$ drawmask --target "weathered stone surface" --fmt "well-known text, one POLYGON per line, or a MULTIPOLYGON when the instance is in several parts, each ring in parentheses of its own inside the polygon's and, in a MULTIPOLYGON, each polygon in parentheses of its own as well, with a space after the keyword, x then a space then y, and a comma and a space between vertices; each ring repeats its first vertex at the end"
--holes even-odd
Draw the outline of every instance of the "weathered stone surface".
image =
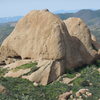
POLYGON ((17 71, 12 70, 15 69, 15 68, 24 64, 26 64, 32 62, 32 60, 19 60, 21 61, 17 61, 11 64, 9 64, 4 67, 5 68, 9 69, 8 73, 5 74, 4 77, 17 77, 21 76, 26 73, 30 72, 31 69, 30 68, 26 69, 20 69, 17 71))
POLYGON ((41 67, 36 71, 31 74, 32 75, 26 76, 21 77, 24 78, 31 80, 29 81, 35 81, 33 82, 39 83, 43 85, 45 85, 54 81, 61 75, 64 73, 64 67, 63 69, 64 65, 63 61, 59 62, 60 61, 56 61, 50 60, 52 61, 48 60, 43 62, 45 63, 43 64, 42 62, 43 66, 39 66, 41 67))
MULTIPOLYGON (((64 24, 58 17, 47 11, 43 11, 45 10, 41 11, 33 11, 31 12, 23 18, 18 22, 15 29, 14 30, 7 38, 3 43, 1 47, 1 48, 4 47, 8 49, 9 51, 9 49, 13 50, 16 54, 21 56, 23 58, 43 59, 60 59, 64 57, 65 56, 64 43, 63 39, 63 35, 66 30, 67 33, 67 30, 64 24)), ((68 41, 67 39, 66 41, 68 41)), ((6 52, 8 52, 7 50, 6 52)))
MULTIPOLYGON (((65 49, 67 46, 69 49, 69 43, 71 38, 67 31, 67 29, 63 21, 53 14, 48 11, 42 10, 44 11, 33 11, 31 12, 18 22, 15 29, 14 30, 7 38, 3 43, 1 47, 1 51, 2 53, 2 48, 7 48, 6 53, 6 57, 4 56, 5 58, 9 56, 11 56, 9 55, 7 55, 7 50, 12 51, 10 50, 14 51, 15 55, 11 54, 12 57, 12 55, 15 56, 19 56, 24 59, 27 58, 33 59, 38 61, 39 64, 39 61, 37 60, 49 60, 47 61, 52 62, 51 64, 47 65, 46 64, 33 73, 29 76, 27 76, 29 80, 34 81, 35 81, 44 85, 51 82, 55 80, 61 75, 63 74, 65 70, 64 66, 66 66, 65 63, 66 50, 65 49), (64 43, 66 40, 66 44, 64 43), (64 38, 65 36, 65 40, 64 38)), ((14 76, 18 77, 21 73, 22 71, 16 74, 19 74, 17 75, 11 72, 5 75, 7 76, 14 76)))
POLYGON ((31 69, 21 69, 17 71, 10 70, 12 71, 9 71, 6 75, 5 73, 4 77, 18 77, 22 76, 22 75, 27 73, 30 72, 31 69))
POLYGON ((67 27, 68 31, 70 35, 75 37, 79 39, 80 41, 85 47, 90 54, 93 59, 95 59, 98 54, 97 52, 93 47, 91 39, 92 37, 93 39, 93 36, 91 37, 91 33, 89 29, 85 23, 84 22, 84 21, 79 18, 70 18, 66 20, 64 20, 64 21, 67 27))
POLYGON ((17 61, 11 64, 6 65, 4 68, 12 69, 22 65, 25 64, 32 62, 32 60, 21 60, 17 61))
POLYGON ((65 23, 67 27, 68 31, 71 36, 75 36, 76 37, 84 44, 87 49, 90 49, 88 48, 92 49, 91 42, 91 36, 90 31, 86 25, 80 18, 76 18, 72 17, 73 18, 70 18, 66 20, 64 20, 65 23))

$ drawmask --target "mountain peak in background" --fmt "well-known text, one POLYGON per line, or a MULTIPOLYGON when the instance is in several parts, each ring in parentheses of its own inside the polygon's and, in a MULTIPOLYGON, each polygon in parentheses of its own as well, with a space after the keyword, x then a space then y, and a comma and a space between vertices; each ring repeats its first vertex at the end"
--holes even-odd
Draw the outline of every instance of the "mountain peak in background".
POLYGON ((58 10, 53 12, 54 14, 65 13, 74 13, 80 10, 58 10))

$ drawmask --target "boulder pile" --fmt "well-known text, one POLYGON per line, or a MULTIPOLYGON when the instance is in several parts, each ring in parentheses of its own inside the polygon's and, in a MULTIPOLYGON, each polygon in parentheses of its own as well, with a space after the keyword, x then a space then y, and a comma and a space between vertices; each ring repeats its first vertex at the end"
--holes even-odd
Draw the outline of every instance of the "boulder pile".
POLYGON ((45 85, 53 81, 54 81, 66 71, 64 70, 66 70, 79 67, 85 64, 89 64, 98 59, 99 55, 98 51, 100 49, 96 49, 92 41, 91 35, 90 31, 86 25, 81 19, 77 18, 70 18, 64 21, 62 20, 57 16, 53 14, 47 10, 34 10, 36 11, 32 11, 20 20, 13 31, 3 42, 0 48, 0 63, 8 64, 14 62, 16 63, 16 60, 20 60, 31 59, 32 61, 36 61, 38 63, 39 69, 34 72, 30 75, 21 77, 26 78, 37 83, 39 83, 45 85), (10 59, 10 61, 6 60, 10 59))

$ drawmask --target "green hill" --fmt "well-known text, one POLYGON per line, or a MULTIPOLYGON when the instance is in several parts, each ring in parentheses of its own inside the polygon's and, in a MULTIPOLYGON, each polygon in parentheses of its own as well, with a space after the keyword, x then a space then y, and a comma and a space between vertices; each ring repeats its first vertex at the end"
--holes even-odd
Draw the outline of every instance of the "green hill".
POLYGON ((5 24, 1 24, 0 27, 0 45, 4 39, 11 33, 14 28, 13 24, 12 26, 11 23, 7 23, 5 24))

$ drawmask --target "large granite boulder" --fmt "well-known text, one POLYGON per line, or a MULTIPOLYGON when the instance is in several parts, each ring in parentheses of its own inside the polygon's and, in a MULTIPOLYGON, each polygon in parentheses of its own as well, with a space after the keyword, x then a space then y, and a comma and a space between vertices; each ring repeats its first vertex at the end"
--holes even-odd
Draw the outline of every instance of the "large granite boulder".
MULTIPOLYGON (((71 34, 68 33, 72 33, 69 31, 69 27, 66 27, 65 23, 59 18, 55 15, 51 13, 48 10, 42 10, 42 11, 36 10, 36 11, 32 11, 23 18, 17 24, 14 30, 4 41, 1 46, 0 53, 1 60, 6 61, 6 59, 8 59, 10 57, 10 58, 22 58, 22 59, 30 59, 35 61, 38 62, 38 64, 41 64, 39 65, 39 69, 34 72, 31 75, 28 75, 28 76, 22 76, 23 78, 26 78, 32 81, 45 85, 57 79, 60 76, 65 73, 66 70, 68 70, 68 69, 76 68, 85 64, 90 64, 94 60, 94 55, 90 51, 94 50, 95 53, 95 50, 92 48, 92 45, 91 45, 91 35, 86 33, 87 32, 86 30, 83 30, 83 28, 79 28, 79 26, 76 27, 75 31, 78 29, 79 32, 79 29, 85 32, 82 33, 77 35, 82 35, 82 36, 79 36, 79 37, 76 36, 72 36, 71 34), (84 33, 88 35, 82 35, 84 33), (84 36, 83 38, 78 38, 84 36), (68 28, 68 31, 67 31, 67 28, 68 28), (84 37, 86 37, 86 39, 84 37), (86 42, 84 43, 84 41, 86 42)), ((10 76, 11 76, 11 72, 10 72, 10 76)), ((73 23, 72 23, 72 26, 73 26, 73 23)), ((19 72, 21 73, 22 71, 19 72)), ((15 76, 17 76, 16 74, 15 76)), ((6 76, 8 75, 9 76, 8 74, 6 76)))

